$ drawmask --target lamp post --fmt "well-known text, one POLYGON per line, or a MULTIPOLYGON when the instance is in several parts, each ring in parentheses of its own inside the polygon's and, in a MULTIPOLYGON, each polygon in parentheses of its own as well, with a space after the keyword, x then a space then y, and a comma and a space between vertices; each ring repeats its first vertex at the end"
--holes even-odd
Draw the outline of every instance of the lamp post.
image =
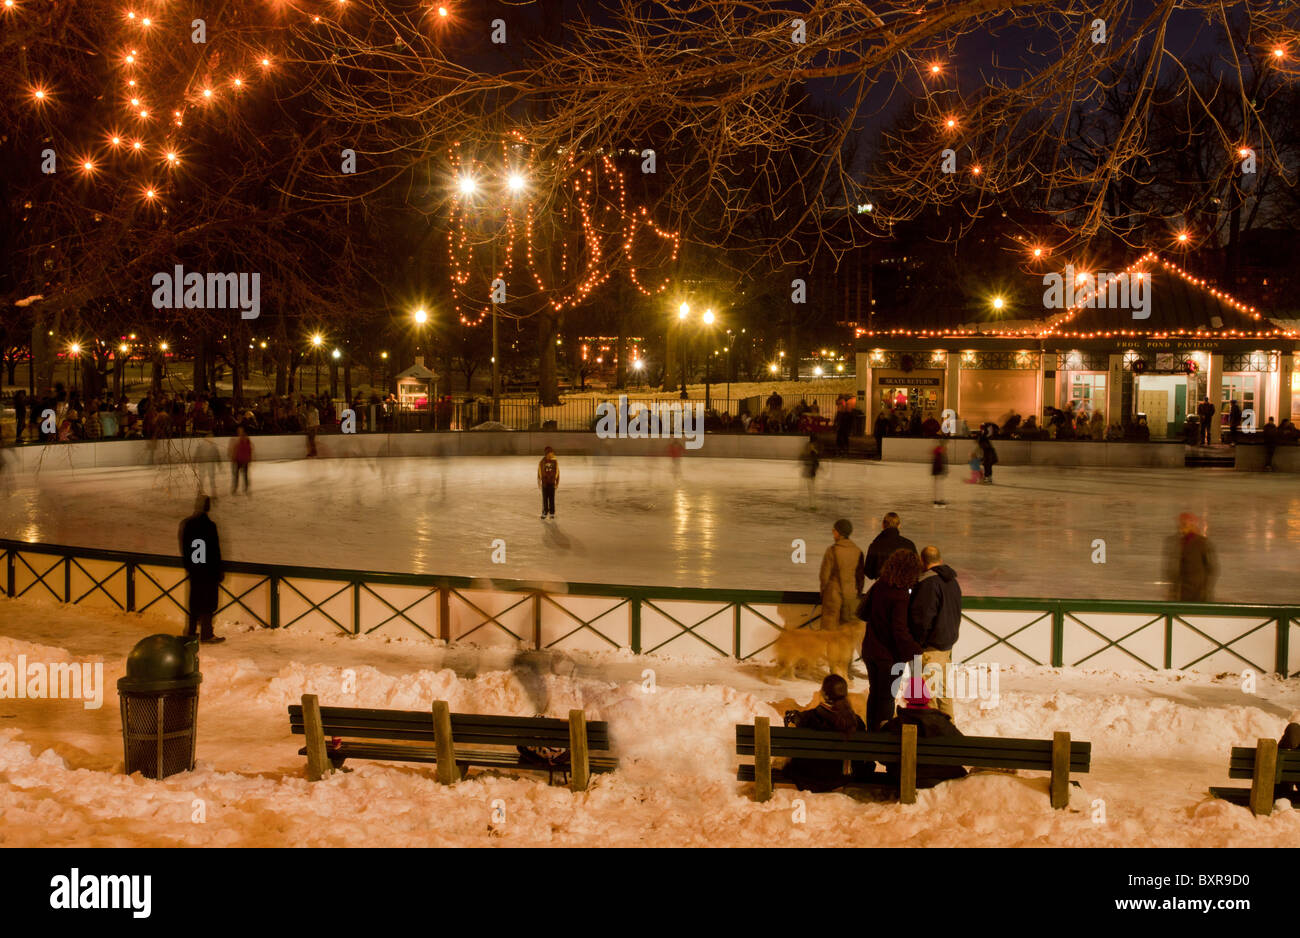
MULTIPOLYGON (((707 413, 710 408, 711 359, 714 353, 706 347, 705 403, 705 412, 707 413)), ((712 327, 715 321, 715 316, 711 309, 706 309, 702 319, 704 326, 709 330, 707 336, 710 346, 712 337, 712 327)))
POLYGON ((319 373, 320 349, 323 342, 323 337, 318 333, 313 335, 311 340, 314 350, 315 396, 319 397, 320 388, 319 373))
POLYGON ((685 328, 690 309, 689 304, 682 302, 679 307, 678 314, 678 331, 681 372, 681 379, 680 400, 687 400, 686 375, 686 361, 685 328))

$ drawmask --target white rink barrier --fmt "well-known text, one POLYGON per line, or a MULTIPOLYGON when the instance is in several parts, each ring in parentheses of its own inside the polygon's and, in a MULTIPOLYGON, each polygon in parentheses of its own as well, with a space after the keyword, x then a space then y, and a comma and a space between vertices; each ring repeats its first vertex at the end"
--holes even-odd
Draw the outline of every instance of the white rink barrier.
MULTIPOLYGON (((998 457, 997 466, 1042 466, 1183 468, 1185 464, 1185 446, 1178 444, 1106 442, 1100 441, 1030 441, 993 439, 993 445, 998 457)), ((883 460, 896 462, 930 463, 936 443, 944 442, 951 471, 956 471, 965 466, 976 446, 975 440, 902 437, 886 437, 883 442, 883 460)))
MULTIPOLYGON (((558 455, 667 456, 669 439, 598 439, 594 433, 565 431, 441 431, 399 434, 322 434, 317 437, 317 458, 532 456, 539 458, 545 446, 552 446, 558 455)), ((194 438, 188 437, 159 440, 118 440, 39 444, 0 448, 0 457, 19 472, 142 466, 227 461, 231 437, 194 438)), ((706 434, 701 448, 682 450, 689 457, 797 460, 807 441, 802 435, 706 434)), ((253 436, 255 462, 305 458, 306 435, 253 436)))

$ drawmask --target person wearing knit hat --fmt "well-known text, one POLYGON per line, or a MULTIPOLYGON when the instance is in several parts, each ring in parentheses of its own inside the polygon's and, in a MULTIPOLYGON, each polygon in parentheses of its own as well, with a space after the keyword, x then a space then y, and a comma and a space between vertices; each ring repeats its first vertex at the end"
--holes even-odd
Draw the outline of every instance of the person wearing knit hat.
POLYGON ((822 604, 821 628, 834 628, 857 621, 855 614, 860 593, 865 582, 865 558, 863 552, 850 538, 854 526, 848 519, 838 519, 832 527, 833 542, 824 554, 819 573, 819 584, 822 604))
MULTIPOLYGON (((905 707, 880 727, 880 731, 901 737, 904 725, 916 726, 918 739, 948 736, 964 736, 944 711, 930 708, 931 693, 923 677, 912 677, 904 687, 905 707)), ((961 766, 933 765, 918 765, 916 771, 916 787, 920 789, 933 787, 942 781, 964 777, 968 772, 961 766)), ((899 766, 897 762, 887 762, 885 775, 890 784, 897 785, 899 780, 899 766)))

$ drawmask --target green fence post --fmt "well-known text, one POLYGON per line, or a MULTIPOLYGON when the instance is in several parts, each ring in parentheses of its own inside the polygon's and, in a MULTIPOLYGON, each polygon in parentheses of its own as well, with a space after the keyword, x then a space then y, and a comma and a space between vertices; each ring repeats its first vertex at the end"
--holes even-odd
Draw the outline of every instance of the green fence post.
POLYGON ((71 574, 72 554, 65 555, 63 564, 64 568, 64 593, 63 602, 67 603, 71 602, 71 574))
POLYGON ((130 612, 135 611, 135 569, 136 565, 134 561, 128 561, 125 566, 126 574, 126 611, 130 612))
POLYGON ((638 595, 629 599, 630 609, 630 643, 633 654, 641 654, 642 649, 641 622, 641 599, 638 595))
POLYGON ((1051 651, 1053 667, 1063 667, 1064 617, 1064 607, 1060 600, 1053 603, 1052 612, 1052 647, 1051 651))
POLYGON ((1173 614, 1166 612, 1165 617, 1164 665, 1165 670, 1172 669, 1173 620, 1174 618, 1173 614))
POLYGON ((280 628, 280 603, 279 599, 280 577, 272 574, 269 580, 270 622, 271 628, 277 629, 280 628))
POLYGON ((15 548, 11 547, 6 551, 7 564, 6 578, 7 586, 7 596, 12 599, 15 595, 16 583, 16 567, 15 548))
POLYGON ((361 612, 360 608, 361 598, 361 583, 353 581, 353 622, 354 626, 353 635, 361 635, 361 612))
POLYGON ((736 601, 733 606, 733 657, 738 660, 741 658, 741 622, 742 604, 740 601, 736 601))
POLYGON ((1289 675, 1289 630, 1291 621, 1295 617, 1292 610, 1284 610, 1279 613, 1277 621, 1277 629, 1275 665, 1275 673, 1285 680, 1289 675))

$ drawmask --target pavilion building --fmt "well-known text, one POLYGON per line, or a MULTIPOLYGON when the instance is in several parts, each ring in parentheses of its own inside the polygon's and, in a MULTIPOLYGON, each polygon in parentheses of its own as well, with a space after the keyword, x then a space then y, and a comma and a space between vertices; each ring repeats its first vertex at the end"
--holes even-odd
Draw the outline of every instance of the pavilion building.
POLYGON ((1230 401, 1237 400, 1244 410, 1243 430, 1262 427, 1271 416, 1280 424, 1300 407, 1296 354, 1298 334, 1291 324, 1278 323, 1149 252, 1118 276, 1078 274, 1081 289, 1068 291, 1069 304, 1042 319, 949 329, 877 332, 857 330, 856 351, 859 400, 869 403, 868 428, 880 412, 901 403, 939 421, 949 409, 974 428, 984 421, 999 421, 1010 411, 1042 420, 1048 407, 1102 412, 1106 424, 1129 424, 1144 414, 1152 439, 1179 438, 1186 419, 1207 396, 1221 413, 1211 424, 1212 442, 1220 441, 1230 401), (1139 287, 1146 301, 1139 307, 1135 300, 1139 287))

